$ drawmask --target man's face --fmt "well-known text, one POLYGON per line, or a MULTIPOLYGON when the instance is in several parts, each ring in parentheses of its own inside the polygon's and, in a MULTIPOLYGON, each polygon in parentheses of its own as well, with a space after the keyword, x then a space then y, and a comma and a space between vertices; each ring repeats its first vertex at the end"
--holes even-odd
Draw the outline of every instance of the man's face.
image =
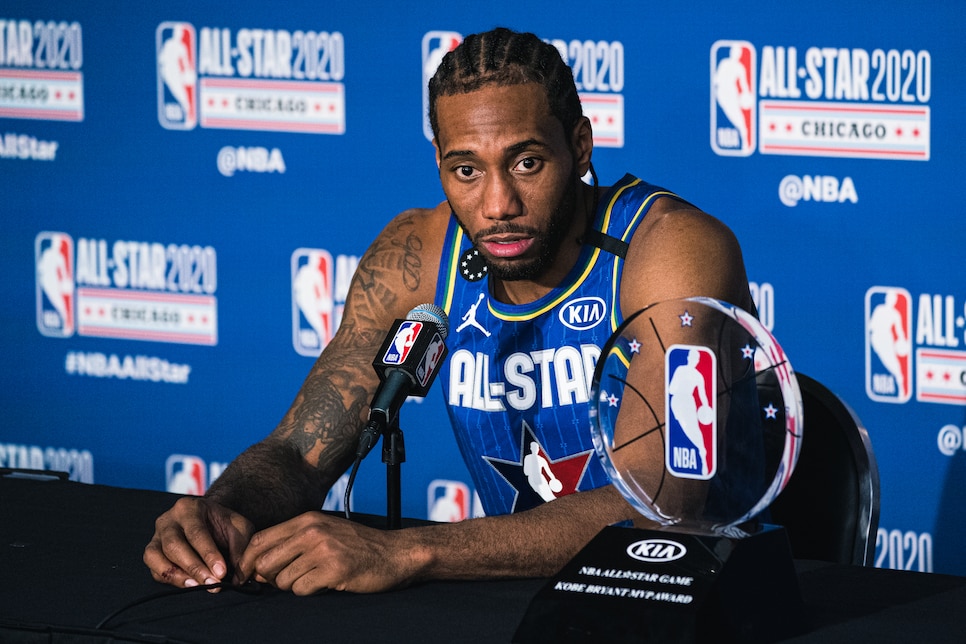
POLYGON ((583 225, 575 219, 577 168, 562 123, 552 115, 542 86, 530 83, 507 86, 487 86, 469 93, 440 97, 437 101, 439 132, 435 142, 443 189, 460 224, 487 261, 491 275, 504 280, 534 280, 544 275, 558 260, 562 243, 582 233, 583 225))

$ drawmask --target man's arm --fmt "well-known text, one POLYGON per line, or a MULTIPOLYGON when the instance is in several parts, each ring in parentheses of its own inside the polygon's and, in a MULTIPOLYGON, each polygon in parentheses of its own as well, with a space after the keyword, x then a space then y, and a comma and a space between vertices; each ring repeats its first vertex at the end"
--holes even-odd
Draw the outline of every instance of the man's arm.
POLYGON ((435 270, 443 235, 437 229, 446 219, 436 211, 409 211, 395 218, 366 251, 352 280, 341 326, 313 367, 284 418, 267 438, 247 449, 226 468, 203 499, 185 497, 156 521, 156 534, 145 550, 144 560, 157 580, 177 585, 205 583, 223 579, 229 567, 237 561, 254 532, 321 506, 327 490, 350 464, 378 380, 371 363, 393 320, 423 301, 432 301, 435 288, 435 270))
POLYGON ((312 368, 290 409, 272 434, 239 455, 209 489, 206 497, 235 510, 252 521, 256 529, 266 528, 307 510, 320 508, 328 489, 350 464, 377 380, 370 364, 386 333, 364 322, 343 322, 331 343, 312 368))
POLYGON ((614 488, 608 486, 590 491, 572 494, 523 512, 392 531, 369 528, 320 513, 308 513, 255 535, 239 564, 236 581, 253 578, 305 596, 328 588, 356 592, 379 592, 421 581, 445 579, 488 579, 518 577, 549 576, 558 570, 606 525, 638 516, 614 488))
MULTIPOLYGON (((753 313, 754 309, 740 247, 733 233, 720 221, 692 206, 670 198, 656 202, 632 239, 624 268, 621 290, 621 304, 625 318, 648 306, 677 299, 704 296, 724 301, 753 313)), ((638 426, 654 417, 644 401, 663 401, 665 397, 665 347, 676 344, 718 346, 718 370, 729 372, 735 368, 744 370, 745 365, 730 361, 719 342, 720 324, 704 316, 683 327, 678 317, 684 310, 671 307, 659 307, 646 314, 647 323, 660 329, 660 350, 641 351, 630 364, 626 377, 639 395, 625 397, 615 428, 615 442, 624 444, 639 433, 638 426)), ((708 483, 665 475, 665 458, 663 442, 641 442, 612 455, 618 467, 633 468, 638 482, 644 489, 659 490, 664 511, 683 514, 704 512, 708 483)), ((729 405, 727 396, 716 401, 718 405, 729 405)))

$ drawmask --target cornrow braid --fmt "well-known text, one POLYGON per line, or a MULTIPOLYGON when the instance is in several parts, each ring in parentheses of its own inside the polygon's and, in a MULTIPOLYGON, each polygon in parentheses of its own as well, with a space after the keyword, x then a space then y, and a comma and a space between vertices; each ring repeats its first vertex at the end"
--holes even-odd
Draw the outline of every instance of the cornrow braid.
POLYGON ((504 86, 527 83, 539 83, 545 89, 551 112, 562 123, 569 143, 571 133, 582 115, 582 111, 571 68, 563 61, 557 49, 531 33, 516 32, 500 27, 488 32, 470 35, 455 49, 444 56, 428 87, 430 124, 435 137, 439 134, 438 118, 436 104, 439 97, 472 92, 490 84, 504 86))

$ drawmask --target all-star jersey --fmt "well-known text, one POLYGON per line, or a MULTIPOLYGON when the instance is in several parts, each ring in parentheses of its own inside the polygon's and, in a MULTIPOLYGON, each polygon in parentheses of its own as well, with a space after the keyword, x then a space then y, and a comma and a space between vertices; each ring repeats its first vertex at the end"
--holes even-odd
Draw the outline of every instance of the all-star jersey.
POLYGON ((594 451, 589 420, 590 387, 601 348, 622 321, 619 298, 623 256, 634 232, 658 196, 676 196, 628 174, 609 190, 596 210, 592 233, 588 234, 576 264, 559 286, 537 301, 523 305, 506 305, 491 297, 490 283, 482 263, 475 261, 472 244, 452 216, 446 234, 435 301, 450 316, 449 355, 439 375, 459 448, 472 476, 486 515, 503 514, 528 509, 566 494, 598 488, 610 482, 594 451))

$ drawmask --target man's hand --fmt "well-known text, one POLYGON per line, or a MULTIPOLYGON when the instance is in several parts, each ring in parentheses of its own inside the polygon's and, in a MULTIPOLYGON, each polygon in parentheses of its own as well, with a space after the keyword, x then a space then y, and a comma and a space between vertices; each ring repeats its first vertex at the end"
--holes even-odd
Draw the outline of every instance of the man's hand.
POLYGON ((167 512, 157 519, 155 535, 145 549, 143 559, 156 581, 186 587, 215 583, 225 580, 230 567, 226 561, 235 562, 240 558, 254 532, 254 527, 248 519, 208 499, 199 497, 183 497, 167 512))
POLYGON ((238 563, 235 580, 241 583, 250 577, 300 595, 308 595, 327 589, 356 592, 378 592, 402 586, 411 581, 421 568, 421 563, 414 553, 423 550, 412 546, 404 531, 386 531, 365 527, 337 517, 328 516, 318 512, 307 512, 286 522, 256 533, 238 563))

